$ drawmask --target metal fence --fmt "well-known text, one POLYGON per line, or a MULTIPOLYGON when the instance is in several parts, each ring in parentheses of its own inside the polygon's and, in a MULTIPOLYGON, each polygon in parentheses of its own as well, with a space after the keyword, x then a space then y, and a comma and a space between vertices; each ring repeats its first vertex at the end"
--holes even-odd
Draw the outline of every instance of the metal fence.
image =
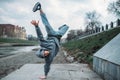
POLYGON ((120 19, 118 19, 115 21, 110 23, 105 25, 105 26, 98 27, 93 30, 90 30, 85 32, 79 36, 78 35, 76 39, 79 39, 84 38, 90 36, 95 35, 102 32, 110 30, 115 28, 120 27, 120 19))

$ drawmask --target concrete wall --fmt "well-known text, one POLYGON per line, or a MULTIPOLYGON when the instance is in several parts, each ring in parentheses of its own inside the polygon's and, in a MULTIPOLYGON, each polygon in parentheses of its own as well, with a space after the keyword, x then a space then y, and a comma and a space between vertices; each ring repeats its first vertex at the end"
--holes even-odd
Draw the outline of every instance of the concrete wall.
POLYGON ((120 65, 115 64, 108 61, 94 56, 93 61, 93 70, 99 74, 100 76, 106 80, 120 80, 120 65))

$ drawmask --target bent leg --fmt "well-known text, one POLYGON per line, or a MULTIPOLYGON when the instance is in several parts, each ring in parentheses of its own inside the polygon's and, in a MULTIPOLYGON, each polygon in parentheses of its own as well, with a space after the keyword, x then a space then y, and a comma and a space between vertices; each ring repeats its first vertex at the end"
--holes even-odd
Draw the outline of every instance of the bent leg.
POLYGON ((58 34, 62 36, 66 33, 69 27, 66 25, 62 25, 64 26, 59 27, 58 34))

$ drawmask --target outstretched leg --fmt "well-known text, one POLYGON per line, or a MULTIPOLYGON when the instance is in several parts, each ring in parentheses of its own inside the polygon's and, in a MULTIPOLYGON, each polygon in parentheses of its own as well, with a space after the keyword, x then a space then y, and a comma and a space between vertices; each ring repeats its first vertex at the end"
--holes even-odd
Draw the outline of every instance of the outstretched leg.
POLYGON ((49 36, 50 35, 56 35, 57 34, 55 30, 54 32, 54 30, 51 26, 45 14, 41 8, 40 10, 40 14, 42 21, 45 26, 46 30, 49 36))
POLYGON ((35 12, 39 10, 40 11, 40 15, 43 23, 45 26, 46 30, 49 36, 50 35, 54 35, 56 33, 53 29, 49 23, 49 21, 48 21, 46 16, 42 9, 41 10, 41 5, 38 1, 34 6, 33 8, 33 12, 35 12))
POLYGON ((40 13, 42 21, 45 26, 46 30, 48 34, 48 35, 55 36, 59 36, 57 35, 63 36, 66 32, 68 29, 69 28, 66 24, 60 27, 58 31, 54 31, 54 30, 49 23, 49 22, 45 14, 42 9, 40 9, 40 13))
POLYGON ((53 36, 63 36, 68 29, 68 26, 66 25, 61 26, 58 31, 55 31, 50 24, 46 16, 41 7, 41 5, 38 1, 33 8, 33 12, 36 12, 38 9, 40 11, 40 15, 43 23, 45 26, 46 30, 48 34, 48 35, 53 36))

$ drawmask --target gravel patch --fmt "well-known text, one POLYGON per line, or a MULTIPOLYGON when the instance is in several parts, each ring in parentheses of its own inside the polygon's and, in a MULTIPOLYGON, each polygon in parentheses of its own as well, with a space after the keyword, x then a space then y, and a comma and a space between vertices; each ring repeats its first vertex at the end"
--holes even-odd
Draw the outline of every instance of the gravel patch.
MULTIPOLYGON (((33 64, 32 63, 36 64, 35 63, 41 64, 39 63, 44 63, 44 59, 38 58, 35 54, 36 51, 30 51, 32 52, 28 52, 20 53, 6 57, 2 58, 0 58, 0 79, 4 77, 10 73, 16 70, 17 69, 18 69, 25 64, 29 63, 33 64)), ((54 58, 53 63, 54 64, 58 64, 63 63, 61 64, 68 63, 70 62, 67 62, 64 55, 64 52, 61 48, 60 50, 56 57, 54 58)))
POLYGON ((44 60, 39 58, 35 55, 35 51, 30 51, 32 52, 26 52, 28 53, 23 52, 25 53, 21 53, 19 54, 18 52, 18 54, 6 57, 0 59, 0 78, 1 78, 7 75, 13 71, 19 68, 23 65, 27 63, 43 63, 44 61, 44 60))

